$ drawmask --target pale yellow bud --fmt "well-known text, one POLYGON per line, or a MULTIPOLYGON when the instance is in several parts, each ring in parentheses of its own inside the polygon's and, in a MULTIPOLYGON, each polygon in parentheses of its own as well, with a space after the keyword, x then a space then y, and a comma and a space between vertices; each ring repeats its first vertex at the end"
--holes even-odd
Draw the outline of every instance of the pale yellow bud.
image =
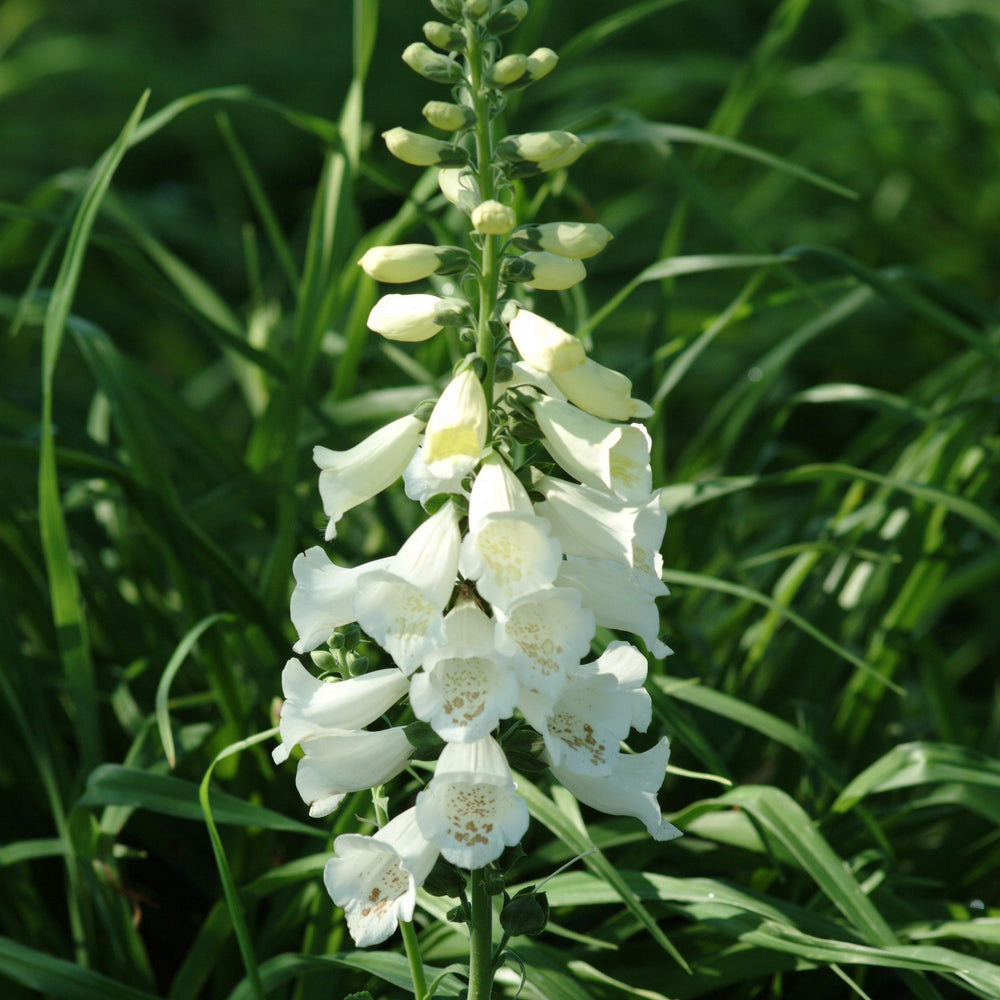
POLYGON ((596 223, 577 223, 555 222, 521 227, 513 236, 512 241, 516 246, 525 249, 539 249, 561 256, 583 259, 589 258, 600 252, 613 237, 605 227, 596 223))
POLYGON ((423 116, 431 125, 444 131, 456 131, 475 122, 475 116, 472 110, 461 105, 438 101, 431 101, 426 103, 422 110, 423 116))
POLYGON ((532 83, 546 76, 555 68, 559 57, 552 49, 545 47, 534 50, 527 58, 526 72, 532 83))
POLYGON ((517 82, 525 73, 528 63, 527 58, 521 54, 511 54, 500 59, 493 66, 489 74, 491 82, 497 86, 506 86, 517 82))
POLYGON ((516 221, 515 213, 512 208, 495 200, 488 200, 478 205, 471 213, 471 221, 476 232, 486 235, 504 235, 512 229, 516 221))
POLYGON ((652 415, 653 411, 646 403, 631 397, 632 383, 625 375, 587 358, 582 365, 568 370, 550 373, 553 381, 569 400, 581 409, 600 418, 616 421, 628 421, 636 418, 643 419, 652 415))
POLYGON ((552 375, 582 367, 585 360, 585 351, 580 341, 553 323, 525 309, 520 309, 508 325, 511 338, 522 359, 534 369, 552 375))
POLYGON ((465 162, 467 158, 463 151, 458 149, 446 142, 405 129, 401 127, 396 127, 383 133, 382 136, 391 154, 406 163, 417 166, 454 165, 465 162))

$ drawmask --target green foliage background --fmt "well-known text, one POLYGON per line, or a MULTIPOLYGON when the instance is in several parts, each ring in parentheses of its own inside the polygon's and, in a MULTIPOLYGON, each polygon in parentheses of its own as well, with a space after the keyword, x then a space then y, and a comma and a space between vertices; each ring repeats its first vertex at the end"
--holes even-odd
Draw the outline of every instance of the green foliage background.
MULTIPOLYGON (((617 235, 582 287, 539 297, 540 311, 591 338, 594 357, 634 376, 638 395, 654 401, 655 483, 668 487, 664 630, 677 655, 651 668, 657 733, 673 735, 673 769, 660 801, 685 838, 654 846, 632 821, 580 813, 558 789, 529 790, 534 821, 515 879, 536 882, 594 843, 601 849, 548 883, 553 925, 543 938, 515 940, 532 998, 1000 997, 1000 710, 998 706, 998 266, 1000 254, 1000 8, 986 0, 656 0, 632 5, 535 0, 510 50, 550 44, 563 57, 554 75, 510 102, 509 129, 573 128, 593 144, 570 172, 524 184, 520 218, 600 220, 617 235)), ((289 771, 272 767, 266 738, 292 633, 287 617, 291 558, 321 536, 311 445, 345 447, 434 392, 456 348, 443 337, 406 353, 368 335, 363 322, 378 290, 354 265, 366 245, 410 238, 457 239, 432 177, 390 160, 377 134, 397 124, 419 129, 422 102, 441 95, 398 60, 432 9, 402 0, 280 4, 3 1, 0 5, 0 312, 5 322, 0 400, 0 720, 0 972, 6 997, 166 998, 406 996, 407 966, 398 949, 356 953, 317 877, 335 836, 371 810, 360 794, 327 823, 307 823, 289 771)), ((349 515, 332 551, 344 561, 392 553, 420 517, 398 489, 349 515)), ((431 919, 447 908, 428 898, 420 930, 427 963, 442 970, 466 952, 461 928, 431 919)))

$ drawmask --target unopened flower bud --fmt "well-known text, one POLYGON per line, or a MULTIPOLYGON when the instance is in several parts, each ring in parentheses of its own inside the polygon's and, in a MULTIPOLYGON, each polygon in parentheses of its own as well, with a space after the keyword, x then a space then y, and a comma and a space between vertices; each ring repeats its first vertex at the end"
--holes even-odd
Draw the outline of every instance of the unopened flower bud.
POLYGON ((468 216, 480 201, 477 183, 474 173, 468 168, 446 168, 440 170, 438 176, 438 185, 444 197, 468 216))
POLYGON ((528 13, 528 5, 526 0, 512 0, 493 15, 488 22, 488 29, 491 34, 498 36, 506 33, 517 27, 528 13))
POLYGON ((555 68, 559 57, 552 49, 545 47, 534 50, 527 58, 526 76, 530 78, 530 82, 534 82, 546 76, 555 68))
POLYGON ((475 115, 472 109, 456 104, 439 101, 431 101, 426 103, 422 110, 423 116, 432 126, 445 131, 456 131, 475 122, 475 115))
POLYGON ((455 297, 438 299, 434 307, 433 314, 434 322, 443 327, 451 327, 460 326, 467 322, 471 321, 472 317, 468 303, 463 299, 455 297))
POLYGON ((461 0, 430 0, 431 5, 442 15, 455 20, 460 18, 462 14, 462 4, 461 0))
POLYGON ((462 165, 467 161, 467 155, 464 150, 455 147, 446 142, 405 129, 400 126, 383 132, 382 136, 391 154, 406 163, 417 166, 462 165))
POLYGON ((550 373, 553 381, 572 403, 586 412, 606 420, 623 421, 648 418, 654 412, 648 404, 631 396, 632 384, 626 375, 601 365, 587 357, 583 364, 570 370, 550 373))
POLYGON ((438 296, 427 294, 391 294, 381 297, 370 312, 367 323, 370 329, 390 340, 402 342, 421 342, 435 335, 445 325, 436 322, 436 309, 441 300, 438 296))
POLYGON ((428 42, 437 47, 449 51, 461 51, 465 46, 465 35, 457 27, 430 20, 423 25, 423 33, 428 42))
POLYGON ((364 254, 359 263, 369 276, 379 281, 390 283, 401 283, 417 281, 436 273, 450 273, 465 266, 469 257, 463 249, 452 247, 441 247, 425 244, 402 244, 388 247, 373 247, 364 254))
POLYGON ((476 232, 486 235, 504 235, 512 229, 516 221, 515 213, 511 207, 493 199, 480 203, 472 212, 471 221, 476 232))
POLYGON ((465 12, 474 17, 480 17, 488 11, 489 7, 489 0, 465 0, 464 6, 465 12))
POLYGON ((493 66, 489 75, 490 82, 497 86, 505 86, 516 83, 524 74, 527 68, 527 58, 521 54, 511 54, 500 59, 493 66))
POLYGON ((527 161, 533 163, 539 163, 559 157, 583 145, 579 139, 571 133, 563 131, 549 131, 525 133, 506 137, 498 143, 497 151, 500 156, 512 162, 527 161))
POLYGON ((572 223, 557 222, 520 227, 512 236, 512 243, 520 249, 542 250, 561 256, 579 259, 585 259, 593 256, 601 251, 613 237, 605 227, 597 223, 572 223))
POLYGON ((405 49, 402 55, 403 61, 412 69, 420 75, 435 82, 448 84, 457 82, 461 78, 462 72, 460 64, 454 60, 433 50, 423 42, 414 42, 405 49))
POLYGON ((571 287, 584 279, 586 275, 585 267, 580 261, 538 251, 532 251, 515 258, 505 258, 502 267, 503 280, 511 282, 520 282, 530 287, 542 290, 562 290, 571 287))

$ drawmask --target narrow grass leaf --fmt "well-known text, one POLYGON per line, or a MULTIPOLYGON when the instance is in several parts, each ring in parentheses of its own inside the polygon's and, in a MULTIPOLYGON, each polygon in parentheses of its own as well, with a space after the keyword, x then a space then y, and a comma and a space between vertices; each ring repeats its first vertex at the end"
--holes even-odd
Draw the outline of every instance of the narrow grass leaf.
POLYGON ((158 1000, 154 995, 131 987, 91 970, 16 942, 6 937, 0 937, 0 975, 54 1000, 158 1000))
POLYGON ((171 768, 175 767, 176 759, 175 747, 169 716, 169 692, 174 679, 185 659, 200 637, 206 630, 216 623, 235 620, 235 616, 225 613, 216 613, 205 617, 190 629, 178 645, 171 657, 158 683, 155 698, 155 717, 165 755, 171 768))
POLYGON ((61 503, 55 459, 53 416, 53 377, 73 299, 76 291, 90 235, 102 201, 145 108, 148 91, 139 101, 116 141, 96 164, 73 223, 62 262, 53 287, 42 330, 42 434, 38 488, 38 510, 42 543, 49 580, 49 593, 59 646, 73 704, 73 723, 84 769, 92 768, 102 757, 97 700, 81 595, 61 503))
POLYGON ((890 790, 911 787, 915 785, 954 782, 994 798, 1000 794, 1000 761, 967 747, 923 742, 914 742, 898 745, 855 777, 840 794, 832 807, 835 812, 845 812, 866 796, 890 790))
MULTIPOLYGON (((105 764, 98 767, 88 778, 86 789, 76 805, 87 807, 114 805, 146 809, 152 812, 184 819, 199 820, 203 819, 203 807, 199 806, 198 785, 180 778, 116 764, 105 764)), ((325 838, 326 832, 220 791, 212 791, 210 804, 214 817, 221 823, 247 827, 258 827, 325 838)), ((261 742, 275 731, 253 738, 253 742, 261 742)))

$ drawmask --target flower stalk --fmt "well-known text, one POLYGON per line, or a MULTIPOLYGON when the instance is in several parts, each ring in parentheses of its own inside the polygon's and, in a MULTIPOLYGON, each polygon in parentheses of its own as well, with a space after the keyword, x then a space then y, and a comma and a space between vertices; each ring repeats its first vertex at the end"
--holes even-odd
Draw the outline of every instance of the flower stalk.
POLYGON ((470 906, 470 972, 468 1000, 491 1000, 494 972, 492 946, 492 932, 493 910, 492 900, 487 890, 485 868, 471 871, 470 906))

